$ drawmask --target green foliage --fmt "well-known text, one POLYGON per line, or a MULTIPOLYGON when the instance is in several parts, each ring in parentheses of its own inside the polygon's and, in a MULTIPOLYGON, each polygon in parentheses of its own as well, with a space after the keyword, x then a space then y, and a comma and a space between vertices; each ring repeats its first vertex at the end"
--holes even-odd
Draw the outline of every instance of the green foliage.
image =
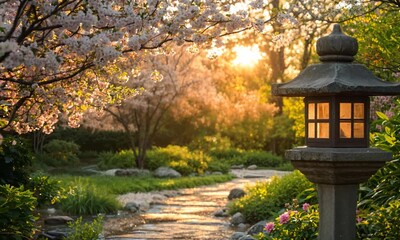
POLYGON ((63 199, 63 189, 61 188, 60 181, 56 180, 44 175, 40 174, 36 174, 29 178, 29 182, 27 183, 26 188, 30 190, 33 194, 33 195, 37 200, 39 206, 51 205, 59 202, 62 197, 63 199))
POLYGON ((126 149, 130 148, 129 138, 126 133, 122 132, 110 131, 94 131, 83 127, 79 128, 59 128, 54 131, 48 138, 49 141, 56 139, 74 142, 80 146, 80 151, 90 151, 99 152, 108 151, 115 152, 126 149))
POLYGON ((73 142, 66 141, 62 140, 53 140, 48 143, 44 145, 44 153, 37 156, 48 165, 55 167, 69 166, 77 164, 79 161, 78 155, 79 153, 79 146, 73 142))
POLYGON ((31 155, 26 145, 20 138, 14 137, 5 137, 3 141, 0 145, 0 184, 9 184, 15 186, 19 186, 24 184, 28 181, 29 175, 28 171, 32 161, 31 155))
POLYGON ((286 204, 286 211, 283 213, 272 222, 266 223, 266 232, 258 235, 257 239, 262 240, 290 240, 294 239, 299 240, 312 240, 318 238, 318 230, 319 214, 317 205, 311 206, 307 203, 303 204, 301 209, 296 199, 295 198, 292 205, 286 204))
POLYGON ((387 203, 387 207, 379 207, 375 210, 369 213, 365 212, 360 215, 360 221, 357 225, 357 235, 358 239, 400 239, 400 231, 399 233, 400 225, 400 200, 396 199, 387 203))
POLYGON ((27 190, 25 191, 22 186, 18 188, 12 186, 8 185, 0 185, 0 239, 8 239, 13 240, 26 239, 30 239, 33 235, 35 231, 35 221, 37 218, 32 214, 35 208, 37 203, 35 198, 30 191, 27 190))
POLYGON ((108 152, 103 152, 98 155, 98 165, 99 169, 104 170, 116 168, 134 168, 136 165, 135 158, 134 154, 132 150, 122 150, 116 153, 108 152))
MULTIPOLYGON (((378 120, 374 122, 375 126, 375 129, 381 129, 381 131, 371 133, 371 141, 373 145, 387 151, 393 152, 394 160, 389 162, 369 179, 367 183, 362 185, 361 190, 361 195, 359 207, 366 209, 372 209, 376 206, 388 206, 388 203, 396 199, 400 199, 400 142, 400 113, 397 108, 394 112, 393 116, 390 117, 378 111, 378 120)), ((399 101, 397 101, 397 106, 399 106, 399 101)))
POLYGON ((273 177, 270 181, 257 183, 254 187, 247 189, 247 194, 242 198, 232 201, 229 206, 229 212, 233 214, 240 211, 246 218, 247 222, 254 223, 258 221, 272 217, 281 209, 282 203, 289 202, 305 190, 313 187, 313 184, 306 179, 305 176, 298 171, 293 172, 280 178, 278 177, 273 177))
POLYGON ((346 23, 346 32, 348 28, 353 30, 351 35, 358 39, 359 50, 357 56, 357 60, 362 63, 367 65, 377 75, 381 78, 390 81, 398 81, 398 75, 396 80, 396 73, 399 72, 400 66, 400 24, 399 26, 400 19, 399 8, 393 7, 395 8, 379 8, 375 10, 356 18, 352 21, 346 23))
POLYGON ((101 216, 96 217, 91 223, 87 222, 83 223, 82 221, 82 217, 80 217, 73 222, 69 223, 68 222, 68 226, 73 229, 72 230, 71 232, 65 240, 95 240, 99 239, 99 235, 101 234, 103 226, 102 225, 103 221, 103 217, 101 216))
POLYGON ((183 175, 186 176, 192 173, 196 173, 201 174, 205 172, 208 168, 208 164, 212 161, 211 157, 201 151, 190 151, 187 147, 183 147, 174 145, 170 145, 164 148, 155 148, 147 152, 146 161, 147 167, 152 170, 153 170, 161 166, 167 166, 172 168, 179 172, 183 175))
POLYGON ((246 166, 255 165, 259 166, 260 167, 277 167, 284 163, 282 157, 277 156, 269 152, 261 151, 244 151, 241 157, 246 166))
POLYGON ((189 147, 192 150, 196 149, 201 150, 206 152, 213 151, 217 151, 221 150, 230 149, 232 144, 231 143, 230 139, 226 137, 222 137, 219 133, 218 134, 210 136, 203 136, 192 141, 189 147))
POLYGON ((78 178, 69 183, 70 188, 65 198, 61 202, 61 209, 65 212, 70 214, 81 215, 92 215, 102 213, 113 213, 117 211, 120 207, 119 203, 114 196, 106 193, 102 188, 103 186, 94 186, 85 181, 81 178, 78 178))
POLYGON ((232 167, 226 162, 219 161, 218 159, 211 158, 213 159, 208 163, 208 166, 207 171, 211 172, 215 172, 228 173, 232 167))
POLYGON ((199 186, 225 182, 233 179, 232 175, 206 175, 208 176, 194 177, 186 177, 171 179, 164 179, 149 177, 138 178, 126 177, 93 176, 87 177, 80 177, 78 181, 76 177, 70 176, 58 176, 55 178, 59 179, 65 188, 76 185, 76 182, 82 182, 87 183, 86 185, 94 189, 101 189, 101 193, 105 195, 114 195, 123 194, 131 192, 145 192, 165 190, 170 190, 184 188, 190 188, 199 186))

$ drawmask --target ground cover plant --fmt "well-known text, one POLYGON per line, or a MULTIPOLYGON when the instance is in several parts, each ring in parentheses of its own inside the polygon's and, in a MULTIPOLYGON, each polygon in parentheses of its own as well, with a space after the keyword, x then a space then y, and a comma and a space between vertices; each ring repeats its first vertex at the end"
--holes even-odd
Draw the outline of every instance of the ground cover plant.
POLYGON ((292 199, 296 198, 304 191, 313 187, 314 185, 305 178, 306 177, 297 170, 283 177, 273 177, 270 181, 257 183, 255 186, 247 189, 247 194, 243 197, 232 202, 229 206, 229 211, 232 215, 237 212, 241 212, 249 223, 253 223, 273 217, 281 210, 284 204, 292 201, 292 199))

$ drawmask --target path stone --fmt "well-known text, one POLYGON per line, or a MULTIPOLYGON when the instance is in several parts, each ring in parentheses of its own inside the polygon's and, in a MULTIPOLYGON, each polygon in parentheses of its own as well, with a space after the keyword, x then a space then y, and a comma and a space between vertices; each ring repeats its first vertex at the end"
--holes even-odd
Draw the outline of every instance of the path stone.
POLYGON ((51 216, 44 219, 44 223, 48 225, 60 225, 67 224, 69 222, 73 221, 73 219, 71 217, 67 216, 51 216))

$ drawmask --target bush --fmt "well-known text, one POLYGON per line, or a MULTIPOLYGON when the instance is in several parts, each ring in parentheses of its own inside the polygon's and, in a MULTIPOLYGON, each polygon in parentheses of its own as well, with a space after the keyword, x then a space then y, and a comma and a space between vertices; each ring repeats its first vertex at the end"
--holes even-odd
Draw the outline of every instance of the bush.
POLYGON ((33 195, 37 200, 39 206, 52 205, 60 201, 60 200, 63 196, 63 189, 61 188, 60 181, 53 179, 52 179, 48 176, 47 176, 39 174, 30 177, 28 184, 27 183, 26 188, 30 190, 33 194, 33 195))
POLYGON ((181 174, 186 176, 192 173, 197 173, 201 174, 208 169, 208 163, 212 161, 211 157, 205 154, 201 151, 195 151, 191 152, 187 147, 183 147, 174 145, 170 145, 164 148, 156 148, 151 150, 147 152, 146 161, 147 166, 151 171, 159 167, 164 166, 170 167, 181 173, 181 174))
POLYGON ((97 218, 92 221, 94 222, 88 223, 89 222, 83 223, 82 222, 82 217, 79 217, 76 221, 69 223, 68 222, 68 226, 73 229, 72 230, 71 232, 65 240, 95 240, 99 239, 99 235, 101 234, 103 226, 102 225, 103 221, 103 217, 102 216, 98 216, 97 218))
POLYGON ((14 137, 6 137, 0 145, 0 184, 9 184, 13 186, 19 186, 24 184, 28 182, 29 176, 29 168, 32 162, 32 158, 28 148, 26 146, 23 141, 18 138, 14 137))
POLYGON ((229 172, 231 168, 230 164, 229 164, 225 162, 220 161, 213 158, 208 164, 208 166, 207 170, 211 172, 216 172, 227 173, 229 172))
POLYGON ((284 163, 282 157, 277 156, 269 152, 261 151, 247 151, 243 153, 242 157, 244 162, 246 166, 255 165, 259 166, 260 167, 277 167, 284 163))
POLYGON ((316 205, 312 206, 311 207, 308 203, 304 203, 301 208, 300 208, 296 199, 294 199, 292 205, 286 203, 286 211, 283 213, 273 221, 266 224, 265 229, 265 233, 260 233, 256 239, 263 240, 276 240, 280 239, 287 240, 295 239, 302 240, 310 240, 318 238, 318 231, 319 215, 318 210, 316 205))
POLYGON ((52 140, 44 146, 44 153, 38 156, 43 161, 48 165, 54 167, 69 166, 77 164, 79 161, 78 155, 79 153, 79 146, 73 142, 71 142, 60 140, 52 140))
POLYGON ((99 161, 98 165, 99 169, 104 170, 118 168, 132 168, 136 167, 135 157, 134 154, 132 150, 123 150, 121 151, 116 153, 108 152, 103 152, 98 155, 98 161, 99 161))
POLYGON ((0 239, 31 239, 35 231, 35 227, 34 223, 37 218, 32 214, 35 208, 37 203, 35 198, 30 191, 24 191, 22 186, 18 188, 12 186, 8 185, 0 185, 0 239))
POLYGON ((360 215, 359 222, 357 225, 357 237, 360 239, 400 239, 400 231, 399 233, 400 225, 400 200, 397 199, 389 202, 386 207, 379 207, 374 211, 360 215))
POLYGON ((298 171, 293 172, 280 178, 274 177, 269 182, 259 182, 253 187, 246 190, 247 194, 241 198, 231 202, 228 207, 231 214, 238 212, 241 212, 246 218, 247 222, 254 223, 272 217, 281 209, 283 204, 289 202, 301 193, 310 188, 314 185, 306 179, 305 176, 298 171))
POLYGON ((102 213, 113 213, 117 211, 120 207, 119 203, 113 195, 110 195, 103 191, 99 190, 85 182, 82 181, 78 178, 77 180, 70 183, 72 187, 70 187, 69 191, 64 199, 60 202, 62 210, 67 213, 71 214, 80 215, 92 215, 102 213))

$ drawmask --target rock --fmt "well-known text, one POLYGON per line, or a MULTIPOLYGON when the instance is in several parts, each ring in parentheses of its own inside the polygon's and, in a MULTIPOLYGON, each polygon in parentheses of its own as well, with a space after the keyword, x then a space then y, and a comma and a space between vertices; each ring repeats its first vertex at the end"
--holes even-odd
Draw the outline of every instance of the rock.
POLYGON ((241 232, 236 232, 231 236, 230 240, 238 240, 242 237, 245 236, 245 233, 241 232))
POLYGON ((253 238, 253 237, 249 235, 247 235, 240 237, 239 240, 255 240, 255 238, 253 238))
POLYGON ((232 200, 234 199, 243 197, 245 195, 245 191, 243 189, 239 188, 235 188, 231 190, 228 196, 228 200, 232 200))
POLYGON ((44 219, 44 223, 48 225, 60 225, 67 224, 69 222, 73 221, 73 219, 71 217, 67 216, 51 216, 44 219))
POLYGON ((142 202, 139 207, 139 209, 141 212, 145 212, 149 210, 150 208, 150 203, 148 202, 142 202))
POLYGON ((161 178, 176 178, 181 177, 181 174, 175 170, 171 168, 167 167, 160 167, 156 169, 154 173, 155 176, 161 178))
POLYGON ((212 175, 223 175, 223 173, 218 171, 214 172, 212 172, 212 175))
POLYGON ((255 235, 264 231, 265 230, 265 226, 267 223, 267 221, 265 220, 261 221, 259 221, 259 222, 250 227, 251 228, 247 230, 247 234, 250 235, 255 235))
POLYGON ((237 231, 244 232, 248 229, 250 225, 249 224, 241 223, 239 225, 238 223, 237 230, 237 231))
POLYGON ((43 232, 38 235, 37 238, 38 239, 56 240, 63 240, 68 237, 68 234, 64 232, 54 231, 46 231, 48 232, 43 232))
POLYGON ((231 169, 243 169, 244 167, 244 165, 233 165, 232 164, 231 169))
POLYGON ((115 176, 148 176, 150 175, 150 171, 148 170, 144 170, 133 168, 131 169, 119 169, 115 171, 115 176))
POLYGON ((231 223, 232 224, 236 226, 237 226, 242 223, 245 223, 245 218, 243 214, 239 212, 237 213, 236 213, 232 216, 230 221, 231 223))
POLYGON ((115 176, 115 172, 121 169, 109 169, 108 171, 107 169, 104 173, 103 171, 103 175, 110 176, 115 176))
POLYGON ((216 213, 215 211, 213 215, 216 217, 228 217, 229 215, 227 211, 227 209, 219 209, 221 210, 217 210, 216 213))
POLYGON ((140 204, 139 204, 135 202, 129 202, 125 204, 124 209, 125 209, 133 213, 134 213, 138 212, 140 208, 140 204))
POLYGON ((247 169, 251 170, 255 170, 259 167, 256 165, 251 165, 247 167, 247 169))

